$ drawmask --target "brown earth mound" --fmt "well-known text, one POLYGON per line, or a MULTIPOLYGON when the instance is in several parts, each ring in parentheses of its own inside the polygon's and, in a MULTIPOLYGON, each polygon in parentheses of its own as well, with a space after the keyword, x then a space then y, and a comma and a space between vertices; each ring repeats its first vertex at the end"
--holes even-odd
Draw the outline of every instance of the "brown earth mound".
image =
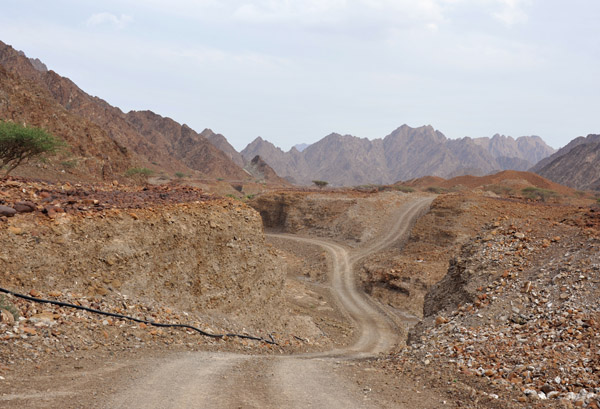
POLYGON ((404 185, 417 188, 425 188, 435 186, 440 186, 446 179, 436 176, 426 176, 420 178, 414 179, 404 182, 398 184, 404 185))
POLYGON ((495 174, 483 176, 474 176, 468 175, 455 177, 447 180, 439 177, 429 176, 400 183, 403 185, 422 189, 433 188, 439 188, 453 190, 460 189, 474 189, 488 187, 494 185, 517 190, 529 187, 550 190, 562 195, 573 195, 575 190, 565 186, 556 183, 534 173, 521 171, 507 170, 495 174))

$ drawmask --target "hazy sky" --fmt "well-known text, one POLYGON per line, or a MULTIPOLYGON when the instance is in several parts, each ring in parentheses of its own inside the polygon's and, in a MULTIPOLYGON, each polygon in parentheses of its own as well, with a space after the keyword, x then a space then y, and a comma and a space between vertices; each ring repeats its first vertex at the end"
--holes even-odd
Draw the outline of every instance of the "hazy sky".
POLYGON ((149 109, 201 131, 207 127, 225 135, 238 151, 259 135, 286 149, 299 142, 313 143, 333 131, 371 139, 383 137, 404 123, 414 127, 430 124, 450 138, 490 136, 496 133, 515 136, 538 134, 556 148, 577 136, 600 132, 600 0, 339 0, 97 0, 0 0, 0 40, 41 59, 51 69, 71 79, 85 91, 127 111, 149 109))

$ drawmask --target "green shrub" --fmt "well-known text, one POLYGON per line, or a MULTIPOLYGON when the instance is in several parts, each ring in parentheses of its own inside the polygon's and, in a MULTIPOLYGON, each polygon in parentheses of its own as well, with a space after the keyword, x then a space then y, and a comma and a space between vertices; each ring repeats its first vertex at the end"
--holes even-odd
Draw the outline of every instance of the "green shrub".
POLYGON ((34 157, 41 157, 45 154, 51 154, 56 152, 67 144, 56 138, 46 131, 40 128, 23 126, 12 122, 0 121, 0 167, 6 167, 6 172, 4 176, 8 176, 10 172, 23 163, 34 157))
POLYGON ((181 172, 176 172, 175 175, 177 178, 181 178, 185 177, 185 174, 181 172))
POLYGON ((74 159, 72 160, 67 160, 60 162, 61 166, 62 166, 65 168, 69 168, 69 169, 77 167, 78 161, 74 159))
POLYGON ((410 193, 414 192, 414 189, 412 187, 400 185, 396 185, 398 186, 393 187, 398 191, 406 193, 410 193))
POLYGON ((499 185, 486 185, 484 188, 485 191, 490 191, 500 196, 508 196, 514 194, 514 190, 511 188, 507 186, 499 185))
POLYGON ((435 186, 431 186, 427 188, 424 190, 431 193, 440 194, 447 192, 448 190, 444 188, 435 186))
POLYGON ((328 183, 327 181, 317 180, 313 180, 312 183, 316 185, 318 187, 322 189, 324 187, 328 185, 328 183))
POLYGON ((551 198, 557 198, 558 194, 554 191, 546 189, 535 187, 528 187, 521 190, 523 197, 533 200, 538 200, 544 202, 551 198))
POLYGON ((147 177, 155 173, 151 170, 147 168, 143 167, 139 168, 132 168, 128 169, 125 173, 125 176, 129 177, 136 176, 142 176, 147 177))

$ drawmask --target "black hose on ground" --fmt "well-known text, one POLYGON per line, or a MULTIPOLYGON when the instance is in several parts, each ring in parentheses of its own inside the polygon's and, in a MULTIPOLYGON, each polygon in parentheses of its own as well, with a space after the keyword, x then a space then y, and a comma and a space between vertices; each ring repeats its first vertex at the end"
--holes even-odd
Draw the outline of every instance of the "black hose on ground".
POLYGON ((190 325, 184 324, 166 324, 137 318, 120 314, 107 312, 91 308, 63 302, 32 297, 30 296, 18 293, 2 288, 0 288, 0 292, 12 295, 16 297, 35 302, 55 305, 63 307, 67 307, 87 311, 93 313, 117 318, 124 319, 159 327, 185 328, 195 331, 204 336, 214 338, 234 337, 262 342, 273 345, 278 345, 270 334, 271 341, 264 338, 247 335, 230 333, 226 334, 212 334, 190 325))

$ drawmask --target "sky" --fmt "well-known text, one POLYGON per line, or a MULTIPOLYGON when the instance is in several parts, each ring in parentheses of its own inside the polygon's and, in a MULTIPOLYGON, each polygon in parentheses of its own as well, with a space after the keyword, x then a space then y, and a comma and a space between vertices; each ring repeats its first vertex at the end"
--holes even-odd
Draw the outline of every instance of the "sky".
POLYGON ((54 71, 73 80, 82 90, 126 111, 148 109, 200 131, 207 128, 224 135, 238 151, 259 136, 286 150, 297 143, 313 143, 333 132, 372 139, 384 137, 403 124, 415 127, 429 124, 451 138, 492 136, 497 133, 511 136, 538 135, 556 149, 567 144, 572 138, 600 132, 600 36, 597 30, 600 8, 599 0, 331 0, 101 0, 0 0, 0 40, 42 61, 54 71))

